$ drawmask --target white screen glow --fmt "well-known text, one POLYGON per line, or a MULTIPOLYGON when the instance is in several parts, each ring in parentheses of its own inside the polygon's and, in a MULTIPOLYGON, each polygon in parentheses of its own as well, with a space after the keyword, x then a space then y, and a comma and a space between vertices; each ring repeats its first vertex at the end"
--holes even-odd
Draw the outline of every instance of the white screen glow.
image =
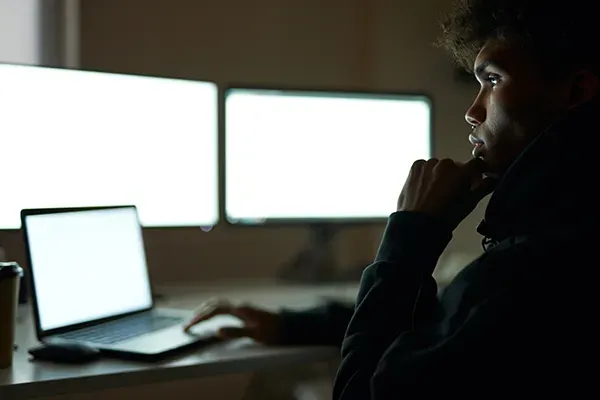
POLYGON ((228 220, 235 222, 259 222, 266 219, 372 219, 387 218, 395 209, 398 196, 413 162, 422 158, 429 158, 431 153, 431 107, 427 98, 420 96, 314 94, 260 90, 234 89, 229 91, 226 101, 226 211, 228 220))
POLYGON ((0 65, 0 157, 2 169, 0 185, 3 195, 0 211, 0 229, 15 229, 20 227, 20 210, 26 208, 65 207, 132 204, 138 207, 142 226, 214 226, 218 221, 218 142, 217 119, 218 93, 215 83, 13 65, 0 65))
POLYGON ((152 304, 150 283, 147 271, 144 244, 136 213, 134 207, 91 211, 34 215, 26 217, 27 233, 40 319, 42 329, 48 330, 149 308, 152 304))

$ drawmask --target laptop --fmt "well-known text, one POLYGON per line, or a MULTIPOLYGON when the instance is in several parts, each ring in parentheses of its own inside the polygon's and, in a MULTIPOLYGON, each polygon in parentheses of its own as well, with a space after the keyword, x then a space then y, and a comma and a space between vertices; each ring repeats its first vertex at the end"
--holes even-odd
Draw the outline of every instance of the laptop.
POLYGON ((233 316, 218 316, 200 324, 190 333, 184 332, 182 326, 193 315, 190 310, 162 309, 155 306, 146 260, 145 248, 136 206, 125 206, 38 209, 26 209, 21 211, 22 228, 29 265, 36 334, 41 342, 65 341, 80 342, 102 350, 105 354, 140 360, 161 358, 171 353, 215 338, 217 329, 223 326, 239 326, 242 322, 233 316))

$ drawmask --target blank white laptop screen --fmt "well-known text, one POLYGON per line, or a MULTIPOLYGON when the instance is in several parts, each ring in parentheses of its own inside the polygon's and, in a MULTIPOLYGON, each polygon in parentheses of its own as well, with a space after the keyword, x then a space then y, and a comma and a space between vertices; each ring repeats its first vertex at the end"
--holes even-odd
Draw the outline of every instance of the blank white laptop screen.
POLYGON ((404 96, 238 89, 230 89, 226 98, 226 213, 229 221, 247 223, 271 219, 374 219, 387 218, 395 209, 398 196, 412 163, 417 159, 429 157, 431 152, 431 108, 428 99, 423 96, 404 96))
POLYGON ((4 196, 0 210, 0 229, 19 229, 21 209, 133 204, 138 207, 141 225, 151 227, 174 226, 215 226, 218 221, 218 140, 217 121, 218 93, 216 83, 28 66, 0 64, 0 148, 3 165, 10 165, 10 173, 3 173, 0 185, 10 191, 10 196, 4 196))
POLYGON ((150 284, 147 270, 144 246, 135 207, 37 215, 27 216, 25 221, 35 290, 42 330, 49 330, 147 308, 152 304, 150 284))

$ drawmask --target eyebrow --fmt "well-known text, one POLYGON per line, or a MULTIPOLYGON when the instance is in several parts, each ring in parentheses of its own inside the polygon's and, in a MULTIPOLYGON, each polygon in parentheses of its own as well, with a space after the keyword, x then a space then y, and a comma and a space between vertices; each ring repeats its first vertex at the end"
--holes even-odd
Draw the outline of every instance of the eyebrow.
POLYGON ((484 72, 485 69, 493 63, 491 60, 486 60, 478 65, 475 69, 475 75, 479 76, 480 75, 484 72))
POLYGON ((475 68, 475 75, 478 76, 482 75, 484 71, 487 67, 492 66, 501 70, 504 70, 499 62, 492 60, 486 60, 481 63, 475 68))

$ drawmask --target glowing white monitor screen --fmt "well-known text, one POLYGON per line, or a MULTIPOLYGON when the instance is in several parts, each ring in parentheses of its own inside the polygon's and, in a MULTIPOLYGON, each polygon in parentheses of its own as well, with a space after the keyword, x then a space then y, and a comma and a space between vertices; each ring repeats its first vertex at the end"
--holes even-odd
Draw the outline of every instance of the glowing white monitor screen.
POLYGON ((215 83, 27 66, 0 64, 0 158, 2 165, 0 189, 3 193, 0 209, 0 229, 15 229, 20 227, 20 210, 26 208, 44 208, 135 204, 138 208, 142 226, 214 226, 218 221, 218 137, 217 122, 218 92, 215 83))
POLYGON ((147 270, 144 243, 135 208, 130 207, 110 209, 31 215, 25 217, 26 232, 31 260, 32 275, 42 330, 49 330, 149 308, 152 304, 150 282, 147 270))
POLYGON ((413 161, 431 156, 431 107, 429 99, 424 96, 265 90, 239 88, 227 90, 225 104, 226 197, 225 204, 227 219, 233 223, 259 224, 269 220, 351 220, 384 219, 396 210, 397 199, 413 161))

